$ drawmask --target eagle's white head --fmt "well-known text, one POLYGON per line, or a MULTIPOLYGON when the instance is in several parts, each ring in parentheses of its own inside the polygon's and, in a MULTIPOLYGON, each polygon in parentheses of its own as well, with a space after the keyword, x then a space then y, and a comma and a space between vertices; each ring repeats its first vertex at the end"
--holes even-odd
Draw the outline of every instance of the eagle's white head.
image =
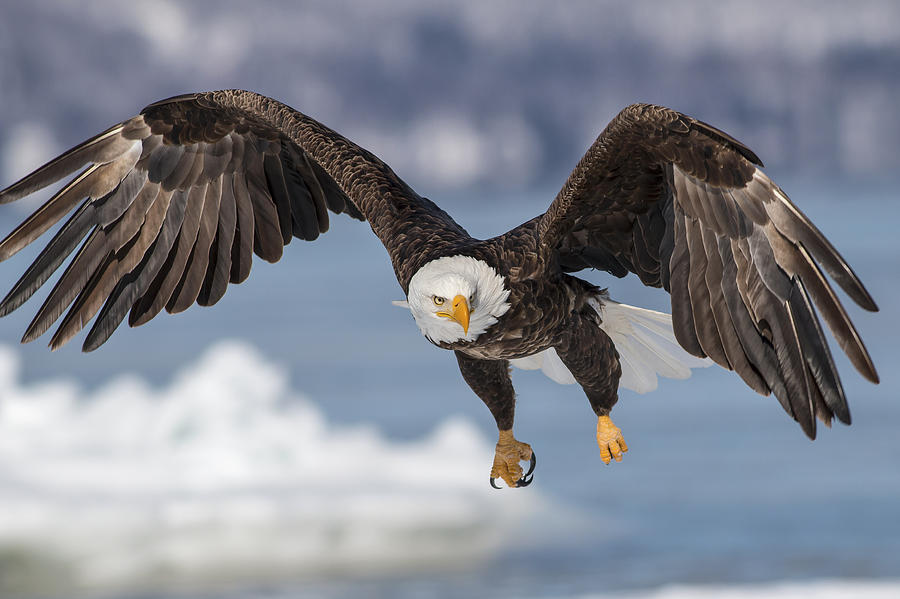
POLYGON ((450 343, 464 340, 473 341, 495 323, 511 307, 507 301, 510 291, 504 286, 504 280, 493 268, 483 261, 472 257, 458 255, 434 260, 421 267, 410 280, 407 299, 408 305, 417 324, 424 335, 435 343, 444 342, 450 343))

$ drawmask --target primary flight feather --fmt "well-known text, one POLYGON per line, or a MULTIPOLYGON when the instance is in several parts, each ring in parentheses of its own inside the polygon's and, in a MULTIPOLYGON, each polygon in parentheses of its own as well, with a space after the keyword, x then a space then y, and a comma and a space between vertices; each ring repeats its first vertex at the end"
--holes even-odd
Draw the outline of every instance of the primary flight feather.
POLYGON ((811 222, 761 170, 759 158, 736 139, 700 121, 659 106, 634 104, 618 114, 587 151, 546 213, 488 241, 473 238, 434 203, 418 195, 376 156, 312 119, 275 100, 247 91, 228 90, 180 96, 149 105, 139 114, 72 149, 0 192, 0 203, 12 202, 81 171, 0 243, 0 260, 10 257, 71 214, 0 304, 0 316, 19 308, 75 253, 24 334, 23 343, 41 336, 62 318, 49 343, 53 349, 65 344, 93 319, 82 348, 89 352, 104 343, 127 315, 131 326, 146 323, 164 309, 179 313, 195 303, 212 306, 232 284, 248 277, 253 254, 274 263, 294 236, 311 242, 329 229, 329 212, 367 221, 387 250, 410 311, 426 339, 455 353, 463 378, 490 409, 500 431, 490 482, 501 477, 510 487, 530 484, 535 452, 512 436, 515 398, 508 367, 540 368, 556 381, 580 383, 597 415, 597 438, 603 461, 620 460, 627 445, 609 416, 621 385, 642 392, 655 388, 657 375, 682 378, 711 360, 736 372, 756 392, 773 395, 812 439, 816 420, 851 422, 846 398, 817 314, 817 309, 856 369, 869 381, 879 382, 870 356, 824 272, 864 309, 876 311, 876 304, 845 260, 811 222), (615 303, 596 286, 568 274, 590 267, 621 277, 634 272, 644 284, 671 292, 672 316, 615 303), (524 475, 521 460, 532 460, 524 475))

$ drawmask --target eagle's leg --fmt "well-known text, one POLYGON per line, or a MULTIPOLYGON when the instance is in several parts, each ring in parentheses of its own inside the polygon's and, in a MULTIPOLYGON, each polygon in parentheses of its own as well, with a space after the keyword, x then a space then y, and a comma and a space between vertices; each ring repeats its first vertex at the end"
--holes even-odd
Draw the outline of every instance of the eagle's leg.
POLYGON ((500 477, 510 487, 523 487, 529 485, 532 481, 531 475, 536 463, 535 455, 530 446, 515 439, 513 435, 513 426, 515 406, 515 395, 509 372, 509 362, 505 360, 484 360, 471 357, 459 351, 455 351, 461 373, 470 387, 485 403, 494 417, 498 428, 498 441, 495 448, 495 455, 491 471, 490 484, 495 487, 494 480, 500 477), (519 461, 531 461, 528 471, 524 473, 519 461))
POLYGON ((621 461, 623 453, 629 451, 620 429, 614 425, 609 415, 612 408, 618 399, 617 389, 621 371, 618 354, 612 341, 591 315, 574 314, 565 333, 561 338, 560 344, 555 347, 560 358, 583 389, 597 417, 596 437, 602 459, 605 464, 609 464, 612 460, 621 461))

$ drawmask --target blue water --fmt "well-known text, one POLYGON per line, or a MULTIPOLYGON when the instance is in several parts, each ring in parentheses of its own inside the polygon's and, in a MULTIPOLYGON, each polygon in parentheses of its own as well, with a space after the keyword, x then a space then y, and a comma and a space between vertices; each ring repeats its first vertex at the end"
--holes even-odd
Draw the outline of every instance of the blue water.
MULTIPOLYGON (((301 580, 251 580, 213 591, 208 580, 191 589, 163 592, 144 582, 115 596, 168 597, 234 596, 411 597, 570 597, 673 584, 737 584, 784 580, 900 578, 900 409, 897 336, 900 332, 900 312, 892 301, 900 292, 900 240, 895 231, 900 209, 890 189, 781 184, 851 263, 883 310, 876 315, 848 307, 883 378, 879 387, 865 382, 841 355, 838 362, 855 421, 852 427, 820 428, 818 441, 810 442, 773 399, 755 395, 733 374, 714 368, 699 371, 688 381, 662 380, 658 391, 642 396, 622 390, 614 415, 631 449, 622 463, 604 467, 597 454, 592 411, 578 387, 558 386, 538 372, 515 372, 518 395, 516 435, 533 446, 540 458, 534 485, 525 491, 497 491, 489 499, 499 511, 512 493, 534 493, 547 503, 520 523, 522 536, 473 563, 402 567, 361 574, 352 571, 305 573, 301 580), (551 523, 570 517, 580 522, 576 530, 554 531, 551 523)), ((334 217, 331 232, 312 244, 294 241, 279 265, 256 262, 248 283, 233 288, 214 309, 193 308, 181 315, 160 317, 138 330, 122 329, 96 353, 81 355, 75 343, 49 354, 41 341, 21 348, 23 385, 60 377, 76 379, 91 390, 120 372, 133 372, 157 386, 169 380, 173 372, 196 361, 205 348, 225 338, 245 339, 271 360, 289 367, 291 387, 311 398, 334 426, 373 424, 393 443, 420 439, 448 419, 458 417, 477 426, 490 444, 496 434, 490 414, 460 379, 454 358, 424 342, 407 311, 389 304, 402 296, 383 249, 364 225, 334 217)), ((526 220, 546 208, 550 195, 521 198, 434 198, 475 235, 490 236, 526 220)), ((593 272, 589 276, 622 302, 666 310, 666 294, 593 272)), ((13 316, 0 320, 0 341, 11 343, 19 337, 39 304, 34 300, 13 316)), ((18 257, 0 266, 0 281, 13 282, 26 263, 18 257)))

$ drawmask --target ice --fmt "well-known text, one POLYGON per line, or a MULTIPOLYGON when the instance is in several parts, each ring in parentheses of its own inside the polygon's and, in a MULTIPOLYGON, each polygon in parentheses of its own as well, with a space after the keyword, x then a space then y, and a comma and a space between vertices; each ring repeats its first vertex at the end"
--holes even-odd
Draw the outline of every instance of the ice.
POLYGON ((0 554, 12 551, 35 564, 68 563, 67 569, 51 572, 55 585, 96 588, 139 587, 158 579, 193 582, 290 578, 324 572, 404 571, 473 562, 516 542, 515 530, 543 504, 539 492, 517 493, 492 491, 486 483, 493 447, 470 422, 453 418, 416 441, 394 442, 368 426, 336 426, 328 422, 314 404, 290 388, 287 372, 244 343, 221 342, 159 389, 134 376, 120 376, 90 393, 65 380, 23 386, 18 379, 18 357, 13 350, 0 346, 0 554))
POLYGON ((645 591, 583 596, 581 599, 603 599, 615 597, 619 599, 849 599, 894 599, 900 596, 900 580, 821 580, 813 581, 781 582, 747 585, 673 585, 645 591))

